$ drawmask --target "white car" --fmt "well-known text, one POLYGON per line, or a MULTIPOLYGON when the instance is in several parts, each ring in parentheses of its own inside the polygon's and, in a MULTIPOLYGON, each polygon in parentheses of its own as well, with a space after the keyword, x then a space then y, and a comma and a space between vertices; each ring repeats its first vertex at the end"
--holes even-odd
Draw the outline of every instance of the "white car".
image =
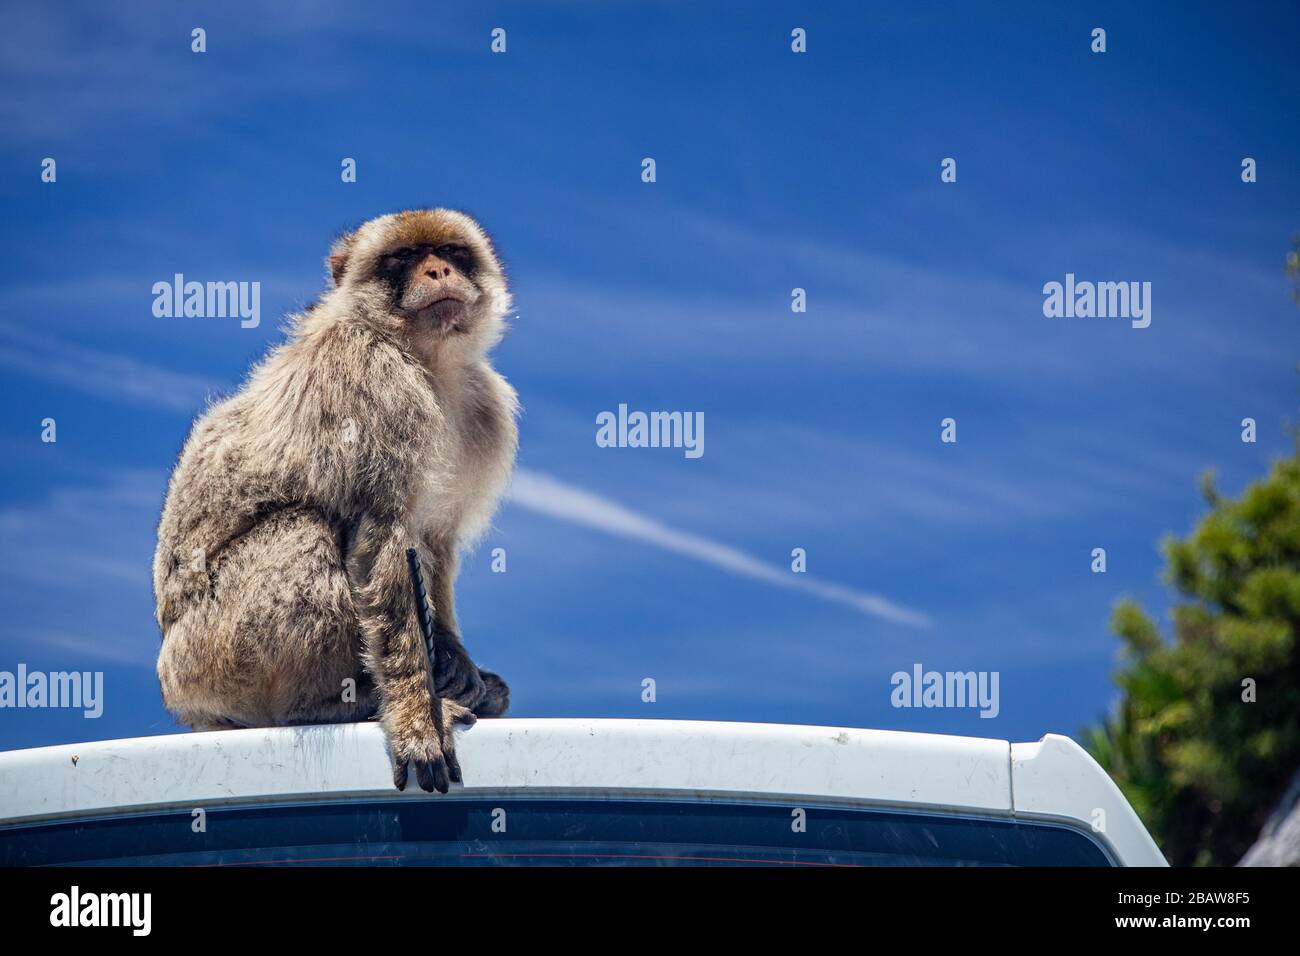
POLYGON ((0 865, 249 865, 255 864, 398 865, 1167 865, 1138 818, 1106 773, 1071 739, 1051 734, 1034 743, 926 734, 812 726, 664 720, 486 719, 457 737, 465 782, 446 795, 394 791, 383 732, 373 723, 192 733, 0 752, 0 865))

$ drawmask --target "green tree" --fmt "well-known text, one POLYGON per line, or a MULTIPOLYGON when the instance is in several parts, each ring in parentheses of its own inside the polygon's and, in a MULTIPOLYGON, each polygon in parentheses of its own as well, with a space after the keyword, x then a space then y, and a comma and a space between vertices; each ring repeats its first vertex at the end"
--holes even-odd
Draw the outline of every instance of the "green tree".
POLYGON ((1300 655, 1297 651, 1297 629, 1300 624, 1300 443, 1295 455, 1275 462, 1265 478, 1250 485, 1238 499, 1223 498, 1215 491, 1212 473, 1203 478, 1202 489, 1210 509, 1188 537, 1165 539, 1166 578, 1182 597, 1172 611, 1172 640, 1162 637, 1155 622, 1133 600, 1122 600, 1115 608, 1111 626, 1123 643, 1123 664, 1116 678, 1122 695, 1115 713, 1084 733, 1087 747, 1121 787, 1173 865, 1234 864, 1251 845, 1268 813, 1300 765, 1300 655))

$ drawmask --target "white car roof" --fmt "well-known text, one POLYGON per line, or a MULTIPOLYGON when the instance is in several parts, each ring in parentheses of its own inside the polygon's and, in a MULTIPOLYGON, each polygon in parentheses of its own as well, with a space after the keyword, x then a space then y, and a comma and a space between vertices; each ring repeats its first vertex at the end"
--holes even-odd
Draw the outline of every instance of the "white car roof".
MULTIPOLYGON (((1110 777, 1072 739, 1050 734, 1035 743, 1011 744, 1004 740, 851 728, 707 721, 533 718, 482 720, 456 737, 465 782, 448 796, 429 795, 408 784, 410 799, 439 799, 492 792, 576 794, 582 792, 686 796, 723 796, 954 812, 1065 823, 1092 832, 1124 865, 1165 865, 1164 858, 1110 777)), ((70 817, 237 803, 395 795, 382 728, 373 722, 178 734, 0 752, 0 825, 70 817)))

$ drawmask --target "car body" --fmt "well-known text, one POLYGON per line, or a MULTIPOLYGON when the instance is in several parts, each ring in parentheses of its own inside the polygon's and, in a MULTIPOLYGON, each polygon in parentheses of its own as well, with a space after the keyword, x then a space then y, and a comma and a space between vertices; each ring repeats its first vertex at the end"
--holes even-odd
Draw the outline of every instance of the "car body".
POLYGON ((0 865, 499 864, 1068 865, 1165 865, 1164 859, 1128 803, 1104 771, 1072 739, 1050 734, 1033 743, 941 735, 815 726, 668 720, 566 719, 486 719, 457 737, 465 782, 446 795, 395 791, 382 729, 374 723, 239 730, 104 741, 0 753, 0 865))

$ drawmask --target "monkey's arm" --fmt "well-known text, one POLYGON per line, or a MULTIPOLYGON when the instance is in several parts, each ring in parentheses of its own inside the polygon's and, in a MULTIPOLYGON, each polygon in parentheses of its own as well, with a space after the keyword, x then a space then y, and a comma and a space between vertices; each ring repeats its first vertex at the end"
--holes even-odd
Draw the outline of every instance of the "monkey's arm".
POLYGON ((394 782, 398 789, 405 787, 409 765, 414 765, 417 781, 423 790, 446 792, 450 782, 461 782, 461 771, 454 752, 453 728, 456 724, 473 725, 475 715, 448 696, 440 696, 434 688, 431 669, 417 616, 406 557, 408 537, 400 522, 386 522, 367 516, 361 523, 349 564, 363 636, 365 665, 377 684, 380 700, 380 715, 389 739, 393 762, 394 782))

